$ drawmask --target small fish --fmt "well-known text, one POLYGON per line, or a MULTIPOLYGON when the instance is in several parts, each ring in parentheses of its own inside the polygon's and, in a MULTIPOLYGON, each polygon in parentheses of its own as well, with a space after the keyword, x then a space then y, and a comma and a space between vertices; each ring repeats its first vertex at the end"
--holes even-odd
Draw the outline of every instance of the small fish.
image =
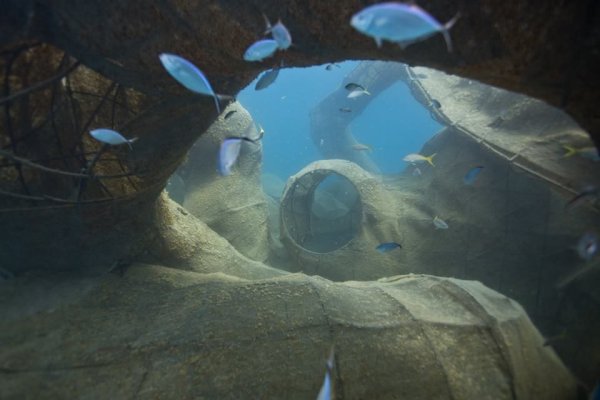
POLYGON ((271 57, 278 48, 278 44, 275 40, 271 39, 263 39, 254 43, 248 47, 243 56, 244 61, 261 61, 266 58, 271 57))
POLYGON ((237 110, 233 110, 228 112, 227 112, 224 117, 224 119, 226 119, 230 118, 233 114, 237 112, 237 110))
POLYGON ((432 99, 430 103, 430 106, 436 108, 436 109, 440 109, 442 107, 440 102, 438 100, 432 99))
POLYGON ((599 195, 598 187, 590 186, 585 188, 579 193, 567 202, 565 206, 565 210, 569 211, 587 202, 592 202, 598 199, 598 193, 599 195))
POLYGON ((579 155, 582 157, 589 159, 593 161, 600 161, 600 154, 597 148, 593 146, 584 147, 580 148, 575 148, 571 146, 567 145, 563 145, 563 147, 566 151, 562 158, 567 158, 575 155, 579 155))
POLYGON ((258 141, 263 139, 265 132, 263 128, 259 123, 257 126, 258 134, 257 138, 250 141, 257 143, 256 142, 258 141))
POLYGON ((403 48, 413 43, 424 40, 438 32, 442 33, 447 46, 448 52, 452 52, 453 48, 449 31, 459 17, 459 13, 445 24, 441 24, 423 9, 414 4, 406 4, 398 2, 387 2, 373 5, 365 8, 351 17, 350 25, 359 32, 375 39, 377 46, 381 47, 383 39, 399 44, 403 48))
POLYGON ((278 67, 277 67, 265 72, 258 80, 255 86, 256 91, 265 89, 275 82, 276 79, 279 73, 280 68, 278 67))
POLYGON ((372 151, 372 148, 369 146, 364 144, 358 143, 352 145, 352 148, 357 151, 372 151))
POLYGON ((324 144, 324 139, 321 138, 320 141, 320 146, 321 148, 324 144))
POLYGON ((199 94, 213 97, 216 105, 217 111, 220 115, 219 95, 216 95, 210 84, 202 72, 193 64, 189 61, 177 55, 166 53, 161 53, 159 58, 163 66, 170 75, 179 83, 189 90, 199 94))
POLYGON ((484 167, 482 166, 475 166, 468 171, 464 177, 463 180, 466 185, 473 185, 477 179, 478 176, 484 167))
POLYGON ((422 175, 422 171, 419 169, 421 168, 415 167, 412 172, 412 176, 420 176, 422 175))
POLYGON ((358 90, 361 91, 365 92, 367 95, 371 95, 370 94, 362 85, 354 83, 349 83, 345 85, 345 89, 351 92, 358 90))
POLYGON ((543 346, 546 347, 551 345, 559 341, 561 341, 567 338, 567 332, 568 331, 564 330, 560 333, 549 337, 544 338, 543 346))
POLYGON ((416 164, 417 163, 421 163, 426 162, 430 164, 430 165, 434 167, 433 160, 432 162, 433 157, 438 153, 433 153, 433 154, 427 157, 420 154, 415 153, 411 153, 403 158, 403 161, 412 163, 416 164))
POLYGON ((292 38, 290 32, 280 20, 274 25, 272 27, 267 17, 263 14, 267 26, 265 34, 271 33, 272 37, 277 43, 279 49, 284 50, 288 49, 292 44, 292 38))
POLYGON ((380 243, 375 249, 381 253, 385 253, 393 250, 397 248, 402 248, 402 247, 399 243, 395 242, 389 242, 385 243, 380 243))
POLYGON ((443 220, 437 216, 435 216, 433 220, 433 223, 436 229, 440 229, 444 230, 449 228, 448 224, 443 220))
POLYGON ((317 397, 317 400, 329 400, 333 399, 333 386, 331 377, 333 373, 334 361, 334 350, 332 346, 326 365, 326 370, 324 378, 323 383, 317 397))
POLYGON ((365 95, 369 95, 371 94, 367 91, 363 90, 353 90, 355 91, 351 91, 347 96, 347 98, 353 99, 365 95))
POLYGON ((580 257, 581 258, 586 261, 590 261, 597 253, 599 249, 599 240, 598 235, 592 232, 586 232, 580 239, 576 247, 577 252, 580 257))
POLYGON ((353 111, 349 108, 345 107, 341 108, 339 108, 339 111, 347 113, 349 113, 353 111))
POLYGON ((96 129, 89 132, 92 137, 100 142, 105 143, 111 145, 116 145, 127 144, 131 150, 132 149, 132 145, 138 138, 127 139, 117 132, 113 130, 109 129, 102 128, 100 129, 96 129))
POLYGON ((241 147, 243 141, 247 141, 255 144, 255 141, 251 139, 244 137, 231 137, 225 139, 222 143, 220 147, 218 163, 218 170, 221 175, 226 176, 231 174, 231 168, 235 163, 240 153, 241 147))

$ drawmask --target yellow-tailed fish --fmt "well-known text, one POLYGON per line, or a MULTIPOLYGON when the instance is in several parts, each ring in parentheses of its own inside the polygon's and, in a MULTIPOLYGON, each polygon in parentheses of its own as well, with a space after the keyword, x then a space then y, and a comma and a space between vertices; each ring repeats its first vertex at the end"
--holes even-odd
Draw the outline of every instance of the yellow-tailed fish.
POLYGON ((435 166, 433 163, 433 157, 438 153, 434 153, 429 156, 424 156, 420 154, 415 153, 411 153, 403 158, 403 161, 412 163, 414 164, 426 162, 430 164, 430 165, 434 167, 435 166))
POLYGON ((576 148, 569 145, 563 145, 563 147, 566 151, 562 158, 567 158, 575 155, 579 155, 582 157, 589 159, 593 161, 600 161, 600 155, 597 148, 593 146, 584 147, 580 148, 576 148))

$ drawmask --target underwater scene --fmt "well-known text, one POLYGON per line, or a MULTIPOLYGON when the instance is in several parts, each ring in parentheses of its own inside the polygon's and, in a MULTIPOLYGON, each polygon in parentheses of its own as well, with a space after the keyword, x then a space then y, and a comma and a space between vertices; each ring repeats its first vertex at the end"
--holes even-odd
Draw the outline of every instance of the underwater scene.
POLYGON ((408 2, 347 2, 334 13, 329 6, 293 1, 278 6, 278 14, 262 3, 162 1, 138 2, 60 2, 55 5, 9 1, 0 34, 2 77, 0 139, 0 399, 156 398, 164 399, 600 399, 600 160, 593 122, 574 90, 559 91, 561 101, 551 101, 539 82, 522 88, 515 72, 499 61, 497 35, 509 42, 508 32, 491 23, 467 24, 476 15, 494 15, 494 5, 477 12, 468 5, 446 7, 408 2), (495 31, 489 36, 464 41, 469 28, 495 31), (469 66, 492 70, 497 61, 501 71, 485 75, 469 66), (331 23, 339 27, 341 35, 325 35, 331 23), (471 58, 468 48, 478 45, 481 51, 471 58))

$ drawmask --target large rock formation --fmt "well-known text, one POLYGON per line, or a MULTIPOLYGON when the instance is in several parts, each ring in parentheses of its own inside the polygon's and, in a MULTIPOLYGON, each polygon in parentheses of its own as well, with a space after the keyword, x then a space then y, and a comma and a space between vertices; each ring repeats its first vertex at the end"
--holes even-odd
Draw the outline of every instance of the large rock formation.
POLYGON ((295 274, 268 280, 248 280, 221 274, 202 274, 137 263, 120 276, 116 273, 90 279, 56 276, 24 278, 7 283, 0 296, 0 395, 3 399, 102 398, 315 399, 325 372, 325 359, 332 345, 335 349, 334 384, 337 398, 350 399, 539 399, 576 400, 575 382, 540 336, 518 304, 476 282, 414 275, 377 282, 333 283, 322 278, 295 274))

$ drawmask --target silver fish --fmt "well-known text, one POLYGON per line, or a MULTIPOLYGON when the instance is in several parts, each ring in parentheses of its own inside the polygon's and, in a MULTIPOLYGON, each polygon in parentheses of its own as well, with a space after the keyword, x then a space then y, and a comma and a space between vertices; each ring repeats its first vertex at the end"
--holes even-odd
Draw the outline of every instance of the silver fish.
POLYGON ((438 32, 443 34, 449 52, 454 51, 449 31, 459 17, 459 13, 447 23, 442 25, 423 9, 414 4, 407 4, 396 2, 387 2, 373 5, 365 8, 351 17, 350 25, 358 31, 375 39, 377 46, 381 47, 383 39, 399 44, 403 48, 413 43, 424 40, 438 32))
POLYGON ((231 168, 235 163, 240 153, 243 141, 246 141, 254 143, 254 140, 244 137, 230 137, 223 141, 220 147, 218 162, 218 170, 221 175, 226 176, 231 174, 231 168))
POLYGON ((435 216, 433 220, 433 223, 436 229, 440 229, 444 230, 449 228, 448 224, 443 220, 437 216, 435 216))
POLYGON ((352 90, 346 97, 352 99, 360 97, 364 95, 370 95, 370 93, 368 91, 364 90, 352 90))
POLYGON ((333 389, 332 376, 334 364, 334 350, 332 346, 326 365, 326 370, 324 379, 316 400, 329 400, 333 399, 333 393, 334 393, 333 389))
POLYGON ((103 143, 111 145, 116 145, 127 144, 131 150, 132 148, 131 144, 135 142, 138 138, 127 139, 117 132, 110 129, 103 128, 99 129, 96 129, 89 132, 92 137, 97 140, 103 143))

